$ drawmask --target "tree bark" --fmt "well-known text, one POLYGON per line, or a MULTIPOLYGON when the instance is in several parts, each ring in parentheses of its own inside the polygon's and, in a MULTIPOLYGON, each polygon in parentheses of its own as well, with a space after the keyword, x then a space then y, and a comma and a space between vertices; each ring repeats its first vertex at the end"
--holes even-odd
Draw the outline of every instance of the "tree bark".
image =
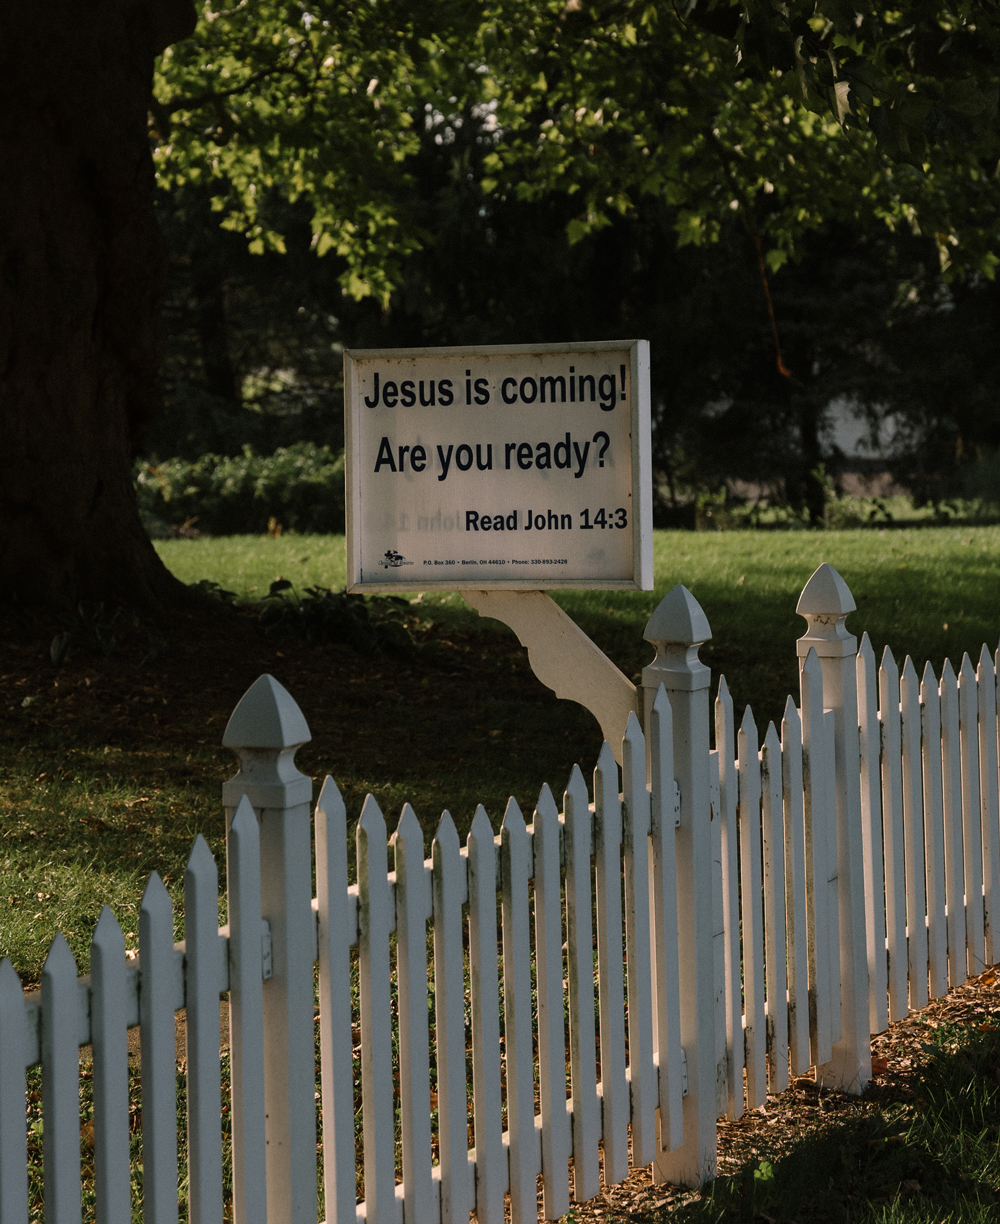
POLYGON ((83 6, 68 0, 32 5, 14 0, 0 7, 0 407, 0 595, 63 606, 84 598, 150 608, 176 601, 185 590, 161 564, 140 523, 132 480, 132 463, 159 402, 157 305, 163 280, 164 256, 153 212, 154 174, 146 126, 154 57, 169 44, 193 33, 195 16, 190 0, 95 0, 83 6))

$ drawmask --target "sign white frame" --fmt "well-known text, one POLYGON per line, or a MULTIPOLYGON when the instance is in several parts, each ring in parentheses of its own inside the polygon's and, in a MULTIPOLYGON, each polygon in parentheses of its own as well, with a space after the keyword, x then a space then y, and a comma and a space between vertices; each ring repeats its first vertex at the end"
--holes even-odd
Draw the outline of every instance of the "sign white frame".
POLYGON ((644 340, 614 340, 610 341, 512 345, 454 346, 447 347, 344 350, 344 399, 346 455, 346 515, 347 587, 350 592, 388 593, 412 590, 534 590, 589 589, 653 590, 652 529, 651 428, 649 377, 649 342, 644 340), (433 577, 424 570, 414 573, 412 582, 384 582, 361 579, 362 493, 358 476, 362 463, 360 431, 355 420, 363 402, 355 377, 355 361, 423 357, 437 358, 596 353, 627 350, 630 382, 630 420, 632 576, 620 579, 561 579, 526 575, 522 578, 471 578, 445 573, 433 577))

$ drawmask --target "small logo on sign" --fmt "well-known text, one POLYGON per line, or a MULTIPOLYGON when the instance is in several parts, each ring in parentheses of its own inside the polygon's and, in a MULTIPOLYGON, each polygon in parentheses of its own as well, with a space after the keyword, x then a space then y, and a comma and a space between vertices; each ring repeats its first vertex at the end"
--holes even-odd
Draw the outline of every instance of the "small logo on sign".
POLYGON ((385 555, 380 564, 384 569, 397 568, 406 565, 413 565, 414 563, 406 560, 403 556, 394 550, 391 549, 386 551, 385 555))

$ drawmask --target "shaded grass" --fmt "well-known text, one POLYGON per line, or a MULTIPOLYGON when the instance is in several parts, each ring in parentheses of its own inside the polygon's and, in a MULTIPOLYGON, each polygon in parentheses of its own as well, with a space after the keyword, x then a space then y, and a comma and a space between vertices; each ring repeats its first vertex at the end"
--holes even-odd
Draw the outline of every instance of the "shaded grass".
POLYGON ((861 1109, 847 1120, 834 1120, 772 1161, 764 1151, 734 1174, 714 1181, 701 1202, 678 1212, 675 1218, 685 1224, 715 1224, 769 1220, 777 1224, 808 1220, 820 1224, 941 1224, 986 1224, 1000 1217, 1000 1031, 994 1022, 939 1029, 925 1046, 926 1057, 913 1075, 911 1088, 872 1086, 861 1109))
MULTIPOLYGON (((794 608, 803 585, 821 561, 832 563, 851 588, 859 609, 848 619, 848 627, 859 636, 867 630, 878 656, 890 644, 898 662, 911 653, 919 671, 929 658, 938 672, 946 655, 957 664, 966 650, 976 657, 984 641, 994 650, 1000 637, 1000 526, 872 529, 833 532, 704 532, 658 531, 654 533, 654 592, 559 592, 553 597, 633 680, 652 655, 642 636, 652 609, 675 583, 684 583, 705 608, 714 636, 700 654, 716 674, 725 673, 738 708, 751 703, 760 720, 779 719, 786 694, 798 692, 795 641, 805 629, 794 608)), ((345 572, 343 537, 283 536, 277 539, 250 537, 167 541, 156 544, 165 562, 184 582, 207 578, 244 596, 262 595, 275 577, 287 577, 300 590, 311 584, 342 586, 345 572)), ((419 611, 450 628, 475 633, 481 621, 457 593, 426 593, 419 611)))
MULTIPOLYGON (((176 901, 180 899, 184 862, 198 831, 220 855, 224 836, 218 788, 234 771, 233 756, 219 747, 225 722, 241 695, 263 670, 273 673, 296 697, 313 729, 313 742, 298 752, 299 766, 317 779, 333 774, 355 819, 368 791, 380 802, 391 831, 403 802, 412 802, 429 840, 445 807, 464 836, 477 803, 483 802, 496 827, 511 794, 529 816, 543 781, 559 796, 575 762, 590 776, 601 745, 594 717, 574 703, 559 701, 534 679, 515 636, 498 622, 481 618, 455 593, 411 595, 409 626, 421 648, 411 656, 360 656, 345 646, 313 647, 297 639, 265 639, 249 606, 124 630, 111 657, 83 649, 57 670, 48 659, 49 642, 62 623, 8 609, 0 645, 0 720, 3 724, 0 865, 0 944, 28 980, 35 980, 51 935, 63 929, 84 970, 89 938, 102 903, 112 904, 128 932, 148 872, 159 869, 176 901), (150 635, 163 645, 150 657, 150 635)), ((786 694, 797 690, 795 643, 805 624, 793 611, 801 587, 820 560, 829 560, 849 582, 859 605, 848 627, 869 631, 877 652, 889 641, 899 659, 911 652, 919 665, 995 643, 1000 622, 1000 527, 820 532, 655 533, 655 592, 560 592, 557 601, 634 681, 653 653, 642 636, 650 612, 674 582, 684 582, 704 605, 715 635, 701 652, 716 674, 725 673, 738 708, 751 702, 761 727, 780 716, 786 694)), ((166 541, 157 545, 168 564, 186 581, 206 579, 247 594, 289 574, 296 586, 344 581, 343 537, 280 536, 166 541)))

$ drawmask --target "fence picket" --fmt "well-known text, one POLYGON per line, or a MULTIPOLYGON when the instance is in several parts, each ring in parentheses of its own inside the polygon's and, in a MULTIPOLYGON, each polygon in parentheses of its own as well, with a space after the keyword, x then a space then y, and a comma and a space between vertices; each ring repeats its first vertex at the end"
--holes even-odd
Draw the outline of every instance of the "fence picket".
POLYGON ((725 951, 726 992, 725 997, 727 1105, 727 1116, 734 1120, 742 1116, 744 1109, 743 1073, 744 1067, 744 1044, 742 1022, 742 991, 740 941, 737 812, 738 788, 733 703, 724 677, 720 677, 715 708, 715 738, 719 773, 721 862, 725 951))
MULTIPOLYGON (((501 831, 501 852, 505 1058, 511 1207, 512 1224, 534 1224, 537 1218, 536 1177, 541 1168, 539 1133, 535 1125, 529 896, 529 881, 533 872, 531 841, 520 809, 512 797, 508 802, 501 831)), ((464 1044, 456 1044, 454 1075, 460 1084, 465 1085, 464 1044)), ((456 999, 456 1032, 463 1015, 460 972, 456 999)), ((464 1224, 468 1217, 455 1212, 451 1218, 442 1217, 443 1224, 464 1224)), ((456 946, 459 966, 461 962, 461 913, 459 908, 456 946)), ((465 1108, 456 1121, 456 1131, 465 1136, 465 1108)), ((598 904, 600 908, 600 854, 598 861, 598 904)), ((615 767, 614 801, 618 801, 617 771, 615 767)), ((619 1052, 624 1073, 624 1041, 619 1052)), ((605 1165, 607 1170, 608 1154, 606 1130, 605 1165)), ((619 950, 618 979, 621 975, 621 958, 619 950)), ((613 879, 617 896, 618 876, 613 879)), ((602 1069, 607 1076, 607 1065, 602 1061, 602 1069)), ((605 1032, 602 1010, 602 1040, 605 1032)))
POLYGON ((749 1109, 756 1109, 766 1101, 766 1039, 763 929, 761 907, 762 890, 760 817, 761 803, 761 783, 757 728, 748 705, 738 734, 739 804, 743 943, 747 1104, 749 1109))
POLYGON ((230 1037, 230 1085, 232 1124, 233 1180, 233 1217, 235 1224, 265 1224, 267 1199, 265 1113, 263 1062, 264 1058, 261 901, 259 833, 258 822, 248 797, 241 797, 227 835, 227 888, 229 923, 230 1037))
POLYGON ((683 1143, 683 1072, 680 1021, 677 890, 676 873, 672 707, 662 684, 657 691, 650 713, 649 736, 651 775, 651 816, 652 950, 654 994, 654 1046, 658 1059, 659 1147, 661 1151, 673 1151, 683 1143))
POLYGON ((542 1216, 547 1220, 558 1219, 569 1210, 568 1162, 571 1146, 570 1123, 566 1108, 565 1048, 560 873, 561 824, 551 791, 546 783, 542 788, 534 814, 533 827, 535 895, 535 941, 538 1029, 539 1083, 543 1190, 542 1216))
POLYGON ((831 1042, 835 1045, 842 1040, 842 976, 841 972, 838 823, 836 804, 836 754, 835 750, 836 710, 824 710, 822 725, 823 734, 821 742, 822 762, 825 780, 822 787, 823 805, 823 818, 827 834, 827 868, 828 961, 831 980, 830 989, 831 1004, 830 1017, 831 1042))
POLYGON ((658 1084, 653 1054, 652 995, 649 967, 651 963, 649 883, 649 857, 650 805, 646 782, 646 762, 645 741, 637 719, 630 713, 622 746, 623 766, 627 983, 632 1154, 633 1167, 651 1163, 656 1153, 655 1110, 657 1106, 658 1084))
POLYGON ((923 798, 921 764, 921 721, 918 678, 911 658, 907 654, 900 682, 900 704, 901 726, 907 947, 908 951, 909 1005, 914 1010, 924 1007, 928 1001, 928 945, 926 919, 923 798))
POLYGON ((786 947, 783 798, 781 746, 773 721, 768 726, 761 758, 764 919, 767 1011, 768 1091, 775 1093, 783 1091, 789 1085, 786 947))
POLYGON ((929 661, 925 667, 920 685, 924 805, 924 835, 928 921, 927 926, 930 998, 935 998, 947 992, 947 933, 945 903, 945 859, 942 799, 942 752, 940 699, 938 683, 929 661))
POLYGON ((954 987, 963 983, 967 976, 966 947, 966 918, 962 815, 962 777, 958 682, 950 660, 945 659, 939 688, 942 743, 942 786, 947 917, 948 985, 954 987))
POLYGON ((144 1224, 176 1224, 178 1217, 178 1172, 177 1157, 175 1009, 184 1004, 179 954, 176 958, 173 946, 173 916, 170 898, 157 872, 151 873, 140 906, 140 959, 142 970, 140 997, 142 1109, 143 1207, 144 1224))
POLYGON ((357 942, 357 896, 348 890, 346 813, 341 793, 331 777, 326 776, 313 814, 316 864, 323 1151, 325 1218, 328 1224, 356 1224, 356 1177, 355 1164, 350 947, 357 942))
MULTIPOLYGON (((467 860, 461 853, 459 837, 449 812, 443 812, 432 846, 433 877, 435 1024, 438 1114, 440 1196, 442 1224, 466 1224, 474 1203, 474 1173, 468 1157, 468 1102, 465 1051, 465 985, 463 967, 463 906, 468 900, 467 860)), ((530 961, 525 953, 525 970, 530 961)))
POLYGON ((396 957, 398 1004, 399 1060, 404 1224, 430 1224, 439 1211, 431 1169, 430 1094, 426 923, 431 915, 431 892, 429 874, 425 868, 423 834, 411 805, 405 803, 392 840, 396 883, 396 957))
POLYGON ((856 662, 858 697, 862 826, 869 989, 869 1025, 871 1033, 880 1033, 888 1026, 886 933, 881 781, 880 776, 881 736, 878 712, 878 681, 875 657, 868 634, 863 633, 856 662))
POLYGON ((884 651, 879 673, 883 807, 883 820, 889 1008, 889 1021, 897 1021, 908 1012, 906 922, 906 901, 904 859, 902 753, 899 672, 888 645, 884 651))
POLYGON ((125 948, 121 929, 110 908, 104 905, 91 942, 91 1029, 93 1056, 94 1163, 97 1224, 129 1224, 131 1217, 130 1189, 127 1016, 128 1012, 125 948))
POLYGON ((401 1224, 401 1203, 395 1196, 394 1124, 389 935, 395 924, 394 905, 387 874, 387 849, 385 821, 374 797, 367 795, 356 830, 357 872, 359 895, 359 998, 361 1022, 365 1213, 365 1224, 401 1224))
POLYGON ((716 1113, 719 1117, 727 1114, 729 1100, 727 1034, 726 1014, 725 911, 722 864, 721 798, 719 782, 720 765, 718 750, 712 750, 709 755, 709 786, 712 886, 712 920, 713 1010, 715 1033, 715 1050, 716 1113))
POLYGON ((621 888, 622 822, 618 767, 610 745, 605 741, 594 774, 596 893, 601 1082, 598 1090, 601 1098, 603 1123, 604 1183, 610 1187, 628 1177, 628 1132, 629 1110, 628 1085, 625 1063, 625 1017, 621 888))
POLYGON ((833 1041, 831 1019, 834 1001, 831 997, 831 973, 828 932, 833 917, 829 912, 828 865, 828 838, 825 823, 827 804, 824 789, 828 777, 824 748, 822 668, 814 648, 810 649, 800 671, 803 753, 803 778, 807 916, 807 950, 809 970, 810 1063, 819 1065, 830 1061, 833 1041))
POLYGON ((987 646, 983 644, 977 671, 981 816, 983 848, 984 904, 984 932, 986 965, 994 965, 1000 958, 1000 809, 998 803, 997 718, 996 679, 993 664, 987 646))
POLYGON ((81 1020, 75 960, 63 935, 58 933, 50 946, 41 974, 42 1021, 42 1080, 45 1219, 56 1224, 72 1224, 81 1220, 81 1181, 79 1095, 79 1046, 81 1020))
POLYGON ((473 1086, 476 1180, 476 1215, 481 1224, 504 1224, 504 1195, 508 1187, 507 1150, 502 1143, 498 965, 497 960, 496 851, 492 828, 484 808, 478 805, 467 840, 469 891, 469 953, 471 992, 473 1086))
POLYGON ((27 1062, 27 1028, 23 992, 20 980, 10 960, 5 957, 0 961, 0 1224, 28 1224, 28 1203, 25 1069, 27 1062))
POLYGON ((964 654, 958 680, 959 696, 959 720, 961 752, 963 835, 967 947, 967 971, 970 976, 981 973, 985 968, 982 841, 977 681, 969 656, 964 654))
POLYGON ((228 987, 224 961, 224 945, 218 937, 218 875, 215 861, 204 838, 198 833, 189 857, 184 880, 186 972, 185 976, 189 1205, 190 1224, 221 1224, 223 1219, 219 995, 228 987))
POLYGON ((801 720, 793 699, 788 696, 782 721, 781 744, 785 873, 785 907, 788 1004, 789 1060, 793 1074, 804 1074, 811 1067, 808 977, 807 914, 801 720))
POLYGON ((574 765, 564 797, 564 838, 570 1067, 572 1099, 574 1196, 577 1201, 585 1201, 595 1196, 600 1188, 598 1147, 601 1135, 600 1113, 597 1093, 594 970, 594 935, 592 922, 591 857, 591 825, 587 787, 578 765, 574 765))

